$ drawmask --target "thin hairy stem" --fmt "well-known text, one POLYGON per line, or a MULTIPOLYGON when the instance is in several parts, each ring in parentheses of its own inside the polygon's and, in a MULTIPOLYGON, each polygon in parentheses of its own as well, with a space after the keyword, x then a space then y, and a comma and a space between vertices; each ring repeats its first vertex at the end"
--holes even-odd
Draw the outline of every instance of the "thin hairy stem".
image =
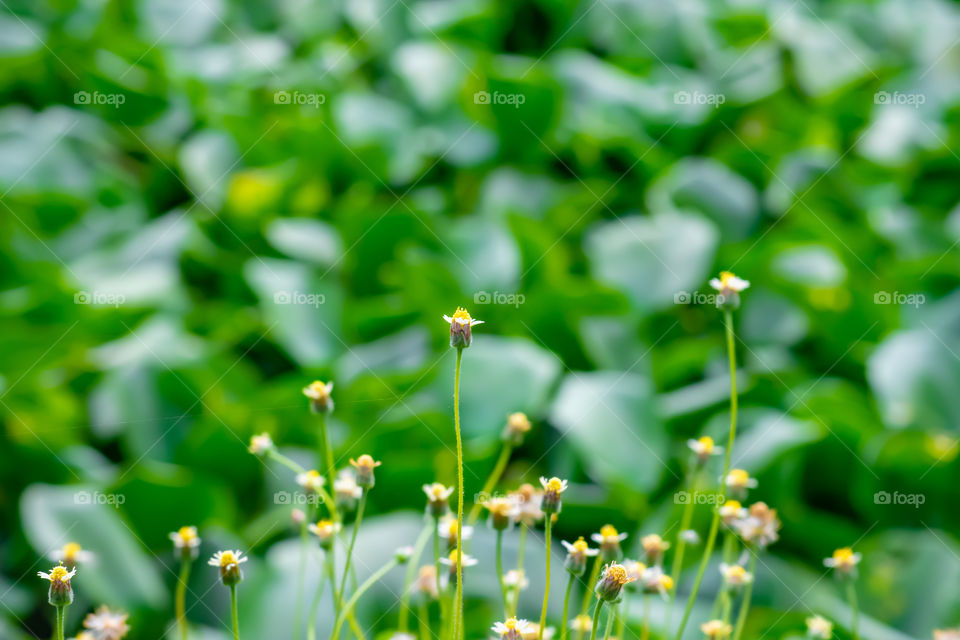
POLYGON ((236 585, 232 585, 230 588, 231 594, 231 605, 232 621, 234 640, 239 640, 239 627, 238 614, 237 591, 236 585))
POLYGON ((342 578, 337 594, 338 608, 338 615, 342 615, 342 609, 343 595, 345 591, 347 578, 350 573, 351 562, 358 533, 362 520, 367 499, 367 491, 365 488, 360 498, 349 545, 347 550, 342 578))
POLYGON ((410 587, 419 566, 420 558, 424 548, 429 539, 431 528, 429 520, 419 535, 415 543, 413 553, 408 561, 408 565, 403 584, 398 625, 400 632, 406 633, 408 630, 408 621, 410 610, 409 604, 412 591, 410 587))
POLYGON ((552 518, 551 514, 547 514, 545 518, 545 533, 546 563, 545 580, 544 595, 539 626, 538 640, 542 640, 544 629, 546 625, 546 619, 549 597, 551 578, 551 540, 552 518))
MULTIPOLYGON (((724 459, 724 464, 719 493, 719 504, 724 504, 726 497, 726 477, 729 472, 731 461, 731 455, 735 439, 737 420, 737 395, 735 337, 733 324, 732 311, 726 310, 724 314, 729 365, 731 390, 730 397, 730 421, 729 434, 724 459)), ((700 586, 714 547, 720 521, 719 509, 715 509, 703 554, 696 577, 685 608, 683 617, 677 631, 675 639, 681 640, 686 626, 689 620, 700 586)))
POLYGON ((189 552, 184 552, 181 557, 181 568, 175 594, 175 605, 177 622, 179 629, 179 633, 181 640, 187 640, 188 636, 185 602, 186 593, 191 567, 191 560, 189 552))
POLYGON ((460 374, 463 348, 458 348, 455 369, 454 392, 454 409, 457 455, 458 498, 457 515, 456 581, 455 606, 452 640, 459 640, 463 602, 462 574, 463 570, 462 559, 463 548, 462 536, 464 492, 463 459, 459 405, 460 374))
POLYGON ((568 624, 568 607, 573 585, 576 577, 572 572, 569 577, 565 591, 563 608, 562 613, 561 640, 566 640, 568 624))
POLYGON ((354 606, 359 599, 370 587, 381 579, 391 570, 398 565, 398 561, 394 558, 378 570, 363 583, 358 588, 352 595, 350 599, 346 602, 337 618, 330 638, 334 640, 339 637, 340 632, 349 612, 352 612, 354 606))

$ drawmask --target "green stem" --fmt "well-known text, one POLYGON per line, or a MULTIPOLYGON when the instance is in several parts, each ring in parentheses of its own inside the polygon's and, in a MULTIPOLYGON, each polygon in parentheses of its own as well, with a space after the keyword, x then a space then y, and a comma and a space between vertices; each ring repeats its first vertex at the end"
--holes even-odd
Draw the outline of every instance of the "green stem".
POLYGON ((641 640, 647 640, 649 636, 649 630, 651 613, 650 608, 650 599, 648 594, 644 594, 643 599, 643 623, 641 636, 641 640))
POLYGON ((418 617, 420 636, 420 640, 430 640, 429 615, 425 598, 421 598, 418 604, 418 617))
POLYGON ((859 633, 858 629, 859 625, 859 608, 855 582, 852 577, 847 577, 847 587, 846 585, 847 596, 852 612, 851 632, 853 640, 859 640, 859 633))
POLYGON ((325 552, 325 557, 326 577, 320 580, 311 605, 307 628, 307 636, 308 640, 315 640, 316 636, 316 620, 325 582, 329 579, 333 589, 335 588, 333 570, 330 560, 333 553, 332 549, 325 552))
POLYGON ((230 586, 231 594, 231 602, 232 620, 234 640, 239 640, 238 606, 237 601, 236 585, 230 586))
MULTIPOLYGON (((751 549, 751 556, 748 567, 748 571, 752 578, 745 586, 742 601, 735 628, 733 640, 739 640, 744 627, 751 602, 752 590, 753 585, 756 579, 756 570, 758 558, 758 549, 751 549)), ((854 630, 854 640, 856 640, 856 633, 854 630)))
MULTIPOLYGON (((695 499, 699 487, 700 469, 698 468, 694 473, 689 484, 689 498, 685 504, 681 517, 680 528, 677 536, 676 547, 672 565, 671 576, 678 581, 682 567, 686 543, 683 533, 690 528, 694 511, 695 499)), ((676 601, 677 589, 670 589, 666 616, 666 629, 670 628, 672 620, 673 609, 676 601)))
POLYGON ((187 640, 188 636, 188 630, 186 618, 185 599, 187 587, 191 566, 190 552, 184 552, 181 557, 181 568, 175 595, 175 600, 176 616, 181 640, 187 640))
POLYGON ((411 591, 410 586, 418 569, 421 555, 425 546, 429 539, 431 528, 429 522, 422 530, 416 541, 413 553, 408 562, 408 566, 405 575, 401 598, 401 605, 399 616, 398 624, 400 632, 406 633, 408 629, 408 621, 410 610, 409 604, 411 595, 411 591))
POLYGON ((562 617, 561 636, 561 640, 566 640, 568 623, 568 606, 571 592, 576 577, 572 572, 570 574, 565 591, 562 617))
POLYGON ((434 529, 433 546, 436 584, 438 604, 440 611, 440 619, 441 639, 445 632, 449 623, 446 604, 446 595, 441 578, 441 571, 443 566, 440 561, 440 545, 439 518, 434 518, 434 529))
POLYGON ((593 595, 593 589, 599 576, 602 560, 602 554, 598 554, 595 558, 585 589, 580 615, 586 615, 588 611, 591 595, 593 595))
POLYGON ((55 636, 56 640, 64 640, 65 614, 67 607, 66 605, 62 606, 55 606, 56 611, 55 636))
POLYGON ((613 621, 616 616, 616 607, 612 605, 608 608, 607 617, 604 638, 604 640, 608 640, 609 639, 613 621))
MULTIPOLYGON (((481 496, 489 497, 504 471, 509 461, 513 446, 505 441, 499 457, 490 475, 486 481, 481 491, 481 496)), ((468 526, 473 526, 479 516, 482 507, 482 503, 478 501, 472 505, 468 518, 468 526)))
MULTIPOLYGON (((724 504, 726 497, 726 477, 729 472, 732 451, 735 439, 737 420, 737 405, 736 356, 732 311, 726 310, 724 314, 729 365, 731 390, 730 401, 730 423, 728 440, 725 451, 723 472, 721 478, 719 496, 719 505, 724 504)), ((703 576, 710 560, 719 527, 720 517, 719 509, 715 509, 703 554, 695 581, 687 602, 682 619, 674 639, 681 640, 687 623, 690 617, 703 576)))
POLYGON ((460 640, 460 620, 463 608, 463 588, 462 579, 463 565, 462 561, 463 545, 462 533, 464 492, 462 440, 461 435, 459 407, 459 397, 461 362, 463 349, 458 347, 455 370, 454 391, 454 405, 457 458, 458 489, 457 526, 456 572, 455 609, 453 624, 452 640, 460 640))
POLYGON ((548 604, 551 579, 551 540, 552 514, 548 513, 545 518, 545 533, 546 563, 545 580, 544 595, 539 625, 538 640, 542 640, 544 629, 546 625, 546 619, 548 604))
POLYGON ((595 640, 598 627, 599 619, 603 602, 601 599, 597 598, 597 602, 595 606, 593 619, 592 624, 592 630, 590 640, 595 640))
MULTIPOLYGON (((732 530, 727 529, 724 534, 724 538, 722 550, 722 562, 729 565, 733 562, 735 558, 737 542, 736 537, 732 530)), ((711 619, 716 618, 723 603, 723 598, 724 590, 721 588, 717 593, 711 611, 711 619)))
POLYGON ((616 637, 620 639, 624 639, 624 635, 626 622, 629 612, 629 604, 630 590, 624 588, 622 602, 614 609, 617 613, 617 630, 616 637))
POLYGON ((391 570, 398 565, 398 561, 394 558, 368 578, 364 583, 360 585, 345 604, 342 611, 337 617, 333 631, 331 635, 331 640, 336 640, 347 617, 347 613, 351 612, 356 603, 359 599, 371 586, 377 582, 391 570))
MULTIPOLYGON (((518 544, 517 565, 517 571, 525 575, 524 560, 525 551, 528 529, 526 525, 521 524, 518 544)), ((520 590, 516 589, 514 596, 510 616, 515 618, 518 607, 520 595, 520 590)))
POLYGON ((339 615, 343 614, 342 608, 343 596, 345 592, 347 578, 350 572, 352 557, 358 533, 362 520, 367 499, 368 492, 364 489, 360 499, 353 528, 349 545, 347 550, 342 578, 337 595, 337 599, 339 615))
POLYGON ((509 617, 509 608, 510 608, 504 576, 502 560, 502 549, 503 529, 496 531, 496 546, 495 555, 496 569, 502 597, 504 608, 505 619, 509 617))
MULTIPOLYGON (((325 460, 327 474, 328 490, 332 492, 335 481, 335 466, 332 448, 330 444, 326 422, 326 416, 323 414, 319 414, 320 427, 319 431, 320 437, 320 452, 321 460, 325 460)), ((330 511, 331 517, 334 522, 340 522, 340 516, 334 500, 330 500, 327 505, 330 511)))
POLYGON ((293 626, 293 634, 294 640, 298 640, 301 637, 300 632, 300 627, 302 620, 307 558, 308 540, 308 522, 312 513, 306 513, 303 521, 300 526, 300 539, 297 584, 297 588, 293 626))

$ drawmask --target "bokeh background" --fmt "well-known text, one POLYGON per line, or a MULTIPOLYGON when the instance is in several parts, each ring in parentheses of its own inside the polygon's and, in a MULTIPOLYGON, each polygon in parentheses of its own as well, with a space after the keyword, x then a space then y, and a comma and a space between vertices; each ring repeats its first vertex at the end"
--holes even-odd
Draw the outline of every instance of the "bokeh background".
MULTIPOLYGON (((0 559, 0 637, 48 638, 51 614, 37 570, 50 568, 45 554, 72 539, 98 554, 97 565, 79 572, 71 624, 98 602, 129 610, 136 640, 164 636, 177 566, 166 534, 186 523, 201 527, 204 558, 218 547, 240 547, 253 555, 241 590, 242 626, 250 638, 288 637, 297 537, 275 492, 293 490, 291 474, 246 453, 249 435, 268 430, 291 456, 310 463, 317 431, 300 388, 314 378, 335 380, 336 411, 331 422, 339 465, 366 451, 383 460, 358 554, 361 579, 419 529, 423 482, 454 480, 451 353, 442 316, 461 304, 485 322, 464 358, 463 401, 468 497, 479 489, 495 459, 506 414, 526 410, 536 426, 505 472, 506 488, 548 473, 571 479, 557 536, 570 539, 610 522, 631 534, 674 534, 688 436, 725 435, 728 381, 720 316, 706 298, 708 277, 729 268, 752 282, 737 317, 742 416, 733 462, 759 477, 754 494, 780 510, 783 537, 762 560, 747 638, 782 638, 803 633, 803 619, 815 611, 844 624, 849 612, 822 561, 835 547, 853 544, 864 556, 859 583, 865 639, 929 638, 932 628, 960 623, 957 488, 960 287, 959 6, 947 0, 513 0, 274 0, 0 0, 0 355, 0 559)), ((187 604, 199 638, 224 638, 227 604, 211 568, 197 566, 187 604)), ((496 587, 487 561, 469 584, 470 635, 481 638, 496 616, 496 587)), ((361 603, 361 620, 382 634, 395 626, 399 574, 361 603)), ((520 614, 535 618, 541 545, 531 541, 532 585, 520 614)), ((474 553, 489 559, 489 534, 479 530, 474 553)), ((712 571, 703 589, 706 609, 717 585, 712 571)))

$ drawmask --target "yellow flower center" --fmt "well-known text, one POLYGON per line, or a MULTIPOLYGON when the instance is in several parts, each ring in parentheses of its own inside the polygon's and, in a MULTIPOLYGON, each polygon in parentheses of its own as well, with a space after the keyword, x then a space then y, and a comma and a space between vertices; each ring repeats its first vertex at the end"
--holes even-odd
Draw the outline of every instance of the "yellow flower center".
POLYGON ((462 308, 463 307, 458 307, 456 311, 452 317, 455 321, 458 320, 466 321, 468 323, 472 321, 471 317, 467 310, 462 308))
POLYGON ((448 536, 455 538, 457 537, 457 522, 455 519, 451 519, 448 528, 448 536))
POLYGON ((326 535, 331 533, 333 529, 334 525, 333 521, 328 519, 324 519, 317 522, 317 530, 326 535))
POLYGON ((77 556, 82 550, 81 546, 77 543, 73 542, 69 542, 62 548, 62 552, 64 559, 69 561, 74 560, 77 556))
POLYGON ((233 564, 237 564, 237 560, 232 551, 226 551, 221 554, 220 561, 220 567, 226 567, 233 564))
POLYGON ((704 436, 699 438, 699 442, 704 452, 709 453, 714 449, 714 440, 708 436, 704 436))
POLYGON ((736 500, 729 500, 724 504, 724 508, 730 510, 739 511, 742 507, 741 503, 736 500))
POLYGON ((618 536, 618 532, 614 526, 608 524, 601 527, 600 533, 603 538, 615 538, 618 536))
POLYGON ((720 274, 721 285, 725 287, 734 279, 737 277, 732 272, 726 271, 722 271, 720 274))
POLYGON ((745 570, 742 566, 736 565, 731 567, 727 571, 727 578, 737 580, 744 578, 746 574, 745 570))
POLYGON ((839 562, 849 562, 853 557, 853 552, 851 548, 847 547, 845 548, 841 548, 834 551, 833 556, 834 559, 839 562))
POLYGON ((618 564, 613 564, 608 567, 607 576, 621 586, 629 582, 629 577, 624 567, 618 564))
POLYGON ((732 469, 729 473, 729 477, 732 484, 737 485, 745 485, 749 480, 749 473, 742 469, 732 469))
POLYGON ((191 526, 182 527, 178 530, 178 534, 182 541, 186 543, 191 541, 197 537, 196 529, 191 526))
POLYGON ((668 591, 672 590, 674 583, 673 579, 668 575, 662 575, 660 582, 664 589, 668 591))
POLYGON ((509 629, 515 629, 517 625, 517 621, 518 622, 516 618, 511 618, 507 620, 506 619, 505 626, 509 629))
POLYGON ((445 493, 445 489, 444 485, 438 483, 434 483, 430 488, 430 492, 432 496, 436 501, 443 498, 445 493))
POLYGON ((585 553, 588 549, 588 545, 585 541, 583 537, 579 537, 577 541, 572 545, 575 551, 579 553, 585 553))
POLYGON ((563 484, 561 480, 557 477, 553 477, 548 481, 547 485, 547 489, 553 492, 561 492, 563 489, 563 484))
POLYGON ((63 565, 59 565, 53 568, 50 573, 50 582, 62 582, 68 578, 68 572, 63 565))

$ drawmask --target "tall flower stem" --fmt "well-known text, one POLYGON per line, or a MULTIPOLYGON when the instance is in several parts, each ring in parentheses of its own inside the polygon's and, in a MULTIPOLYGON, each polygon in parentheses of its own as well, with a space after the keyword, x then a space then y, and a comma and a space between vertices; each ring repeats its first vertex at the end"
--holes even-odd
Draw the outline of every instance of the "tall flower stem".
MULTIPOLYGON (((730 423, 728 439, 725 451, 723 472, 721 478, 719 497, 719 504, 723 504, 726 499, 726 484, 725 479, 729 472, 731 461, 731 456, 736 434, 737 414, 736 353, 732 311, 726 310, 724 314, 729 365, 731 390, 730 401, 730 423)), ((685 608, 684 614, 675 636, 676 640, 681 640, 684 630, 692 612, 700 586, 714 547, 720 523, 720 516, 719 509, 715 509, 703 554, 696 577, 685 608)))
POLYGON ((463 458, 459 404, 460 376, 463 348, 457 348, 457 355, 455 369, 454 392, 454 408, 457 456, 458 497, 457 516, 456 582, 454 615, 452 640, 459 640, 460 634, 460 622, 463 608, 462 561, 463 546, 462 539, 464 490, 463 458))
POLYGON ((191 560, 189 552, 184 552, 181 557, 181 567, 175 594, 175 602, 176 616, 181 640, 187 640, 188 636, 185 603, 186 592, 191 568, 191 560))
MULTIPOLYGON (((756 570, 758 558, 758 550, 752 549, 748 567, 748 571, 753 578, 744 588, 744 593, 733 636, 733 640, 739 640, 743 630, 747 617, 751 602, 752 590, 753 585, 756 579, 756 570)), ((854 629, 854 639, 856 640, 856 632, 854 629)))
POLYGON ((420 599, 418 606, 418 617, 420 636, 419 640, 430 640, 431 634, 429 624, 429 613, 427 607, 426 599, 420 599))
POLYGON ((545 518, 545 533, 546 563, 545 580, 544 595, 539 625, 538 640, 543 640, 543 632, 546 625, 546 619, 549 597, 551 578, 551 542, 552 514, 548 513, 545 518))
POLYGON ((343 615, 343 596, 345 592, 347 578, 350 572, 352 557, 359 529, 361 525, 367 499, 368 492, 365 488, 360 498, 349 545, 347 549, 343 573, 338 591, 337 590, 338 615, 343 615))
MULTIPOLYGON (((526 524, 521 524, 520 529, 518 545, 517 562, 517 571, 521 573, 525 573, 524 568, 524 559, 528 528, 526 524)), ((515 590, 510 616, 515 617, 518 607, 520 595, 520 589, 515 590)))
POLYGON ((231 596, 231 605, 232 621, 234 640, 239 640, 239 626, 238 615, 237 592, 236 585, 230 586, 231 596))
POLYGON ((848 577, 846 589, 848 602, 852 612, 851 631, 853 640, 859 640, 859 633, 858 629, 859 625, 859 608, 855 582, 852 577, 848 577))
POLYGON ((611 605, 608 609, 608 613, 606 623, 604 638, 604 640, 609 640, 613 621, 616 616, 616 607, 611 605))
POLYGON ((408 621, 410 610, 409 602, 412 592, 410 586, 415 576, 423 550, 429 539, 431 528, 428 521, 415 542, 413 553, 409 560, 408 565, 403 584, 398 624, 399 632, 406 633, 408 630, 408 621))
POLYGON ((441 578, 441 570, 443 566, 440 561, 440 547, 439 518, 434 518, 434 528, 433 545, 435 574, 438 604, 440 611, 440 619, 441 639, 446 631, 449 623, 448 619, 446 595, 441 578))
POLYGON ((561 640, 566 640, 568 623, 568 609, 569 601, 573 585, 575 581, 576 577, 572 572, 569 577, 565 591, 563 608, 562 613, 561 640))
MULTIPOLYGON (((595 557, 592 569, 586 584, 584 596, 581 608, 580 615, 586 615, 588 611, 590 600, 593 593, 592 588, 596 583, 599 576, 602 563, 602 554, 595 557)), ((582 637, 582 631, 579 637, 582 637)))
POLYGON ((351 612, 356 603, 359 599, 370 587, 381 579, 391 570, 398 565, 398 561, 394 558, 374 573, 363 583, 358 588, 352 595, 350 599, 345 603, 341 612, 337 617, 334 628, 331 635, 331 640, 338 638, 342 627, 347 618, 347 614, 351 612))
MULTIPOLYGON (((333 490, 336 472, 333 453, 328 434, 326 416, 319 413, 319 438, 321 462, 326 466, 328 489, 333 490)), ((339 522, 340 515, 336 506, 335 502, 331 500, 328 505, 333 522, 339 522)))
MULTIPOLYGON (((499 457, 490 475, 487 479, 481 491, 481 496, 489 497, 500 479, 509 461, 513 448, 510 443, 504 443, 499 457)), ((473 526, 476 522, 479 516, 483 504, 477 500, 471 508, 467 521, 468 526, 473 526)))
POLYGON ((650 606, 650 598, 648 594, 644 594, 643 599, 643 623, 641 635, 641 640, 647 640, 649 636, 650 619, 651 615, 650 606))
POLYGON ((617 615, 617 626, 616 637, 623 640, 626 624, 626 620, 629 614, 630 589, 624 589, 621 603, 616 607, 617 615))
POLYGON ((510 607, 508 597, 504 576, 502 558, 502 551, 503 529, 496 531, 496 548, 495 555, 496 569, 504 607, 505 619, 509 617, 509 611, 510 607))
POLYGON ((598 627, 599 619, 603 603, 603 600, 598 598, 595 606, 593 619, 592 624, 592 630, 590 640, 595 640, 598 627))
MULTIPOLYGON (((695 499, 699 487, 701 471, 699 466, 691 476, 689 484, 689 498, 685 504, 681 517, 674 556, 670 575, 679 581, 679 576, 682 569, 685 552, 686 540, 683 535, 690 527, 694 511, 695 499)), ((670 589, 666 616, 666 629, 671 628, 672 616, 677 594, 677 589, 670 589)))
POLYGON ((333 553, 332 549, 325 552, 325 558, 324 562, 326 569, 326 577, 321 579, 311 605, 307 628, 307 636, 308 640, 315 640, 316 636, 316 618, 324 587, 326 581, 331 582, 331 589, 335 590, 335 580, 331 560, 333 553))
POLYGON ((55 606, 56 611, 55 634, 56 640, 64 640, 65 615, 67 606, 55 606))

